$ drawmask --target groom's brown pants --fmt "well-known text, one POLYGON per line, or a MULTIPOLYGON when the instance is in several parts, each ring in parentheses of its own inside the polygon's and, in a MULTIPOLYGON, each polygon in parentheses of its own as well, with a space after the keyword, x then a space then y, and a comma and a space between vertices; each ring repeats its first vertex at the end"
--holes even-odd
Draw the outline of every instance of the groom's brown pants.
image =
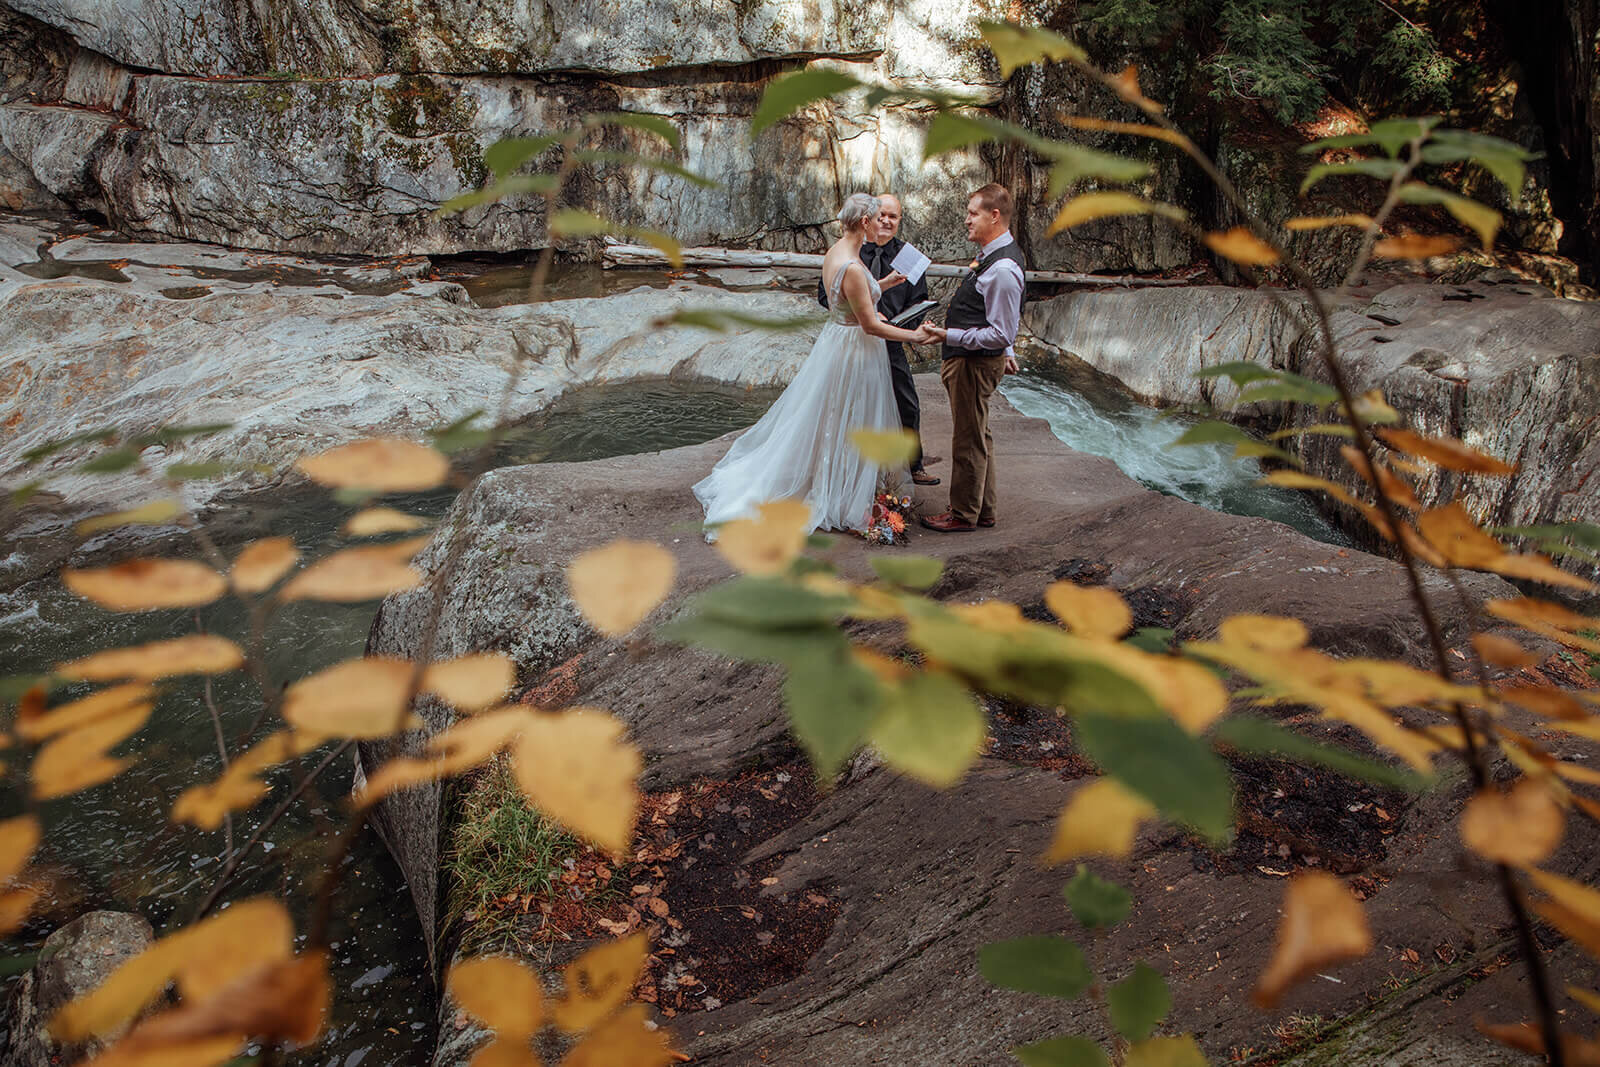
POLYGON ((1004 377, 1005 356, 970 355, 945 358, 941 366, 941 379, 949 399, 953 422, 950 510, 954 517, 968 524, 995 517, 997 489, 993 440, 988 424, 990 398, 1004 377))

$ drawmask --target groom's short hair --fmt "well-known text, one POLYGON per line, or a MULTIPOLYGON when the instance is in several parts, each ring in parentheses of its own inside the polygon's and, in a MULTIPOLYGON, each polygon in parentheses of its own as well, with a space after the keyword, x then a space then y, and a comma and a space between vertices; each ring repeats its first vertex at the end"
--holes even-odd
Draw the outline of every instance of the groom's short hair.
POLYGON ((1011 194, 1006 187, 998 183, 991 182, 970 193, 969 200, 977 198, 984 211, 998 211, 1001 217, 1009 222, 1013 216, 1013 202, 1011 194))

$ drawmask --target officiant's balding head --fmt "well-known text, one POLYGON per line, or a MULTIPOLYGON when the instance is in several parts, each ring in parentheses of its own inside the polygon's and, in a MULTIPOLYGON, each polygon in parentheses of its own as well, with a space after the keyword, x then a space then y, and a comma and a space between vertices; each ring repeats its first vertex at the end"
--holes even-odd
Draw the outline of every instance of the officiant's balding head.
POLYGON ((891 193, 886 192, 877 194, 880 203, 879 224, 879 233, 874 242, 880 245, 887 243, 896 236, 901 225, 903 209, 898 197, 891 193))

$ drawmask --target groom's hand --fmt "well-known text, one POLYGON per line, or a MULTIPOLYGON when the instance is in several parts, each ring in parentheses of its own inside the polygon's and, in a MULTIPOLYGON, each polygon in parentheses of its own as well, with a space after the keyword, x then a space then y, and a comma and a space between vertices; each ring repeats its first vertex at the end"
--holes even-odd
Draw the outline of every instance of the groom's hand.
POLYGON ((1005 359, 1003 375, 1007 375, 1019 373, 1019 366, 1014 354, 1008 354, 1005 359))

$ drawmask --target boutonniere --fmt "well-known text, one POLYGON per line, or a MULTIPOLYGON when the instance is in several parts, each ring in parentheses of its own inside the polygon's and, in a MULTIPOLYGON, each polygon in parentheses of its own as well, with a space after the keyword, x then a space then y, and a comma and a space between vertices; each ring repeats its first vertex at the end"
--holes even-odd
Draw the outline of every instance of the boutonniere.
POLYGON ((979 259, 975 257, 968 265, 968 271, 976 271, 980 263, 979 259))

